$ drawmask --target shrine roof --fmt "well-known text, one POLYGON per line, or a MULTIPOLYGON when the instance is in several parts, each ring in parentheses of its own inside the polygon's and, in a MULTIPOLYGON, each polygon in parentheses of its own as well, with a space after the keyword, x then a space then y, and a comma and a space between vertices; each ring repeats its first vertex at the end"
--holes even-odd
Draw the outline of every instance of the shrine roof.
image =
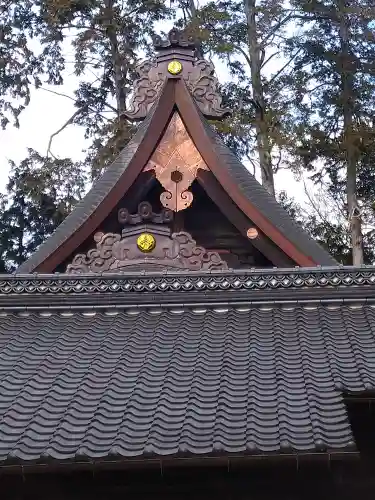
POLYGON ((356 447, 345 403, 346 394, 365 394, 375 389, 375 271, 373 267, 351 268, 256 270, 243 272, 169 273, 135 275, 32 275, 0 277, 1 307, 0 336, 0 459, 2 465, 99 461, 104 460, 125 461, 153 459, 303 454, 352 453, 356 447))
MULTIPOLYGON (((45 261, 52 258, 62 247, 72 245, 72 251, 89 236, 116 205, 149 159, 174 111, 178 111, 197 148, 216 177, 225 190, 232 191, 230 195, 234 202, 246 208, 251 216, 249 220, 260 226, 262 231, 276 234, 275 244, 279 245, 281 240, 285 247, 311 265, 336 265, 336 260, 293 220, 280 204, 273 198, 223 142, 195 104, 184 82, 179 80, 168 80, 158 99, 145 119, 140 125, 135 135, 114 162, 96 182, 90 191, 56 230, 27 261, 18 268, 17 273, 28 273, 38 271, 45 261)), ((48 270, 42 269, 43 272, 53 272, 56 265, 48 270)))

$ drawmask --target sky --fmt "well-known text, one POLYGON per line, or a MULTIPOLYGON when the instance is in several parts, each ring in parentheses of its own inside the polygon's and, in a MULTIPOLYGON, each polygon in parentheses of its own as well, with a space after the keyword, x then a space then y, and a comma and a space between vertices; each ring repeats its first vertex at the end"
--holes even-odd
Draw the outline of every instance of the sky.
MULTIPOLYGON (((51 134, 58 130, 70 117, 74 111, 73 101, 65 97, 59 96, 45 90, 39 89, 32 91, 30 104, 21 114, 19 128, 9 126, 5 131, 0 130, 0 189, 4 189, 9 171, 9 159, 18 162, 27 156, 27 149, 32 148, 45 155, 51 134)), ((78 160, 82 155, 82 149, 87 145, 81 128, 77 126, 70 126, 55 138, 51 149, 55 155, 61 157, 71 157, 78 160)), ((45 88, 72 96, 76 82, 76 77, 66 77, 66 83, 62 86, 56 87, 50 86, 45 88)))
MULTIPOLYGON (((4 131, 0 129, 0 190, 4 190, 9 172, 9 159, 17 163, 26 157, 28 148, 36 149, 41 155, 46 153, 50 136, 59 129, 68 120, 75 110, 72 99, 52 93, 57 92, 74 98, 74 88, 77 88, 78 80, 72 73, 67 73, 64 80, 64 85, 58 86, 45 86, 41 89, 34 89, 31 94, 31 101, 28 107, 22 113, 20 117, 20 128, 10 126, 4 131)), ((52 152, 57 158, 69 157, 77 161, 84 156, 82 150, 90 144, 85 140, 83 131, 80 127, 70 125, 53 139, 52 152)), ((302 187, 294 178, 291 172, 282 171, 276 175, 276 190, 283 190, 300 201, 304 199, 302 187)), ((217 75, 221 82, 228 80, 228 76, 225 71, 225 67, 219 63, 216 67, 217 75)))

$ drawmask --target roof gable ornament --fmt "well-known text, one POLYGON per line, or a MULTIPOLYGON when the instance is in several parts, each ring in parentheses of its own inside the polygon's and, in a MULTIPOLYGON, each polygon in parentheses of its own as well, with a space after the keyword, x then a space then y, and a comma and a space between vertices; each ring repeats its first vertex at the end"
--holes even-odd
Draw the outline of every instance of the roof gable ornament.
POLYGON ((160 36, 156 36, 153 41, 155 50, 157 54, 155 60, 142 62, 135 68, 139 77, 135 82, 133 95, 131 99, 129 110, 123 114, 130 120, 140 120, 144 119, 157 99, 166 80, 170 78, 183 79, 200 110, 207 119, 221 119, 231 114, 230 109, 222 106, 222 98, 218 89, 218 81, 214 74, 214 67, 212 63, 205 60, 196 58, 195 42, 192 37, 188 37, 185 33, 174 28, 169 32, 167 40, 163 40, 160 36))
POLYGON ((125 224, 122 234, 97 232, 94 236, 96 248, 91 249, 85 254, 77 254, 66 268, 66 272, 71 274, 92 273, 99 273, 147 270, 151 271, 184 270, 201 271, 208 270, 228 270, 227 262, 223 261, 218 253, 199 247, 189 233, 183 232, 172 233, 168 225, 173 219, 173 213, 165 208, 160 214, 153 213, 151 205, 147 202, 141 202, 138 207, 138 212, 132 215, 124 208, 119 210, 118 219, 121 224, 125 224))
POLYGON ((202 157, 189 135, 183 123, 179 114, 175 111, 163 137, 143 171, 148 171, 153 170, 156 177, 165 190, 160 197, 160 201, 165 208, 178 212, 189 207, 193 200, 193 195, 189 188, 196 178, 199 169, 205 170, 209 170, 202 157))

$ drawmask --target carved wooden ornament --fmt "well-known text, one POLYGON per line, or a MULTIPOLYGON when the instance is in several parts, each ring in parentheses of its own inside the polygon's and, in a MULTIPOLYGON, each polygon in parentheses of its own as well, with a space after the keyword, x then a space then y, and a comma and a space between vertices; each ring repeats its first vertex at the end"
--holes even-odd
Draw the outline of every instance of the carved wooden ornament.
POLYGON ((154 170, 156 177, 166 191, 160 197, 162 205, 166 208, 175 212, 185 209, 190 206, 193 200, 193 195, 188 189, 196 178, 198 169, 209 170, 189 135, 178 113, 175 112, 170 122, 164 135, 150 160, 145 167, 144 171, 154 170))
POLYGON ((124 114, 129 120, 139 120, 145 118, 156 101, 167 78, 180 78, 184 81, 204 116, 210 119, 222 119, 231 114, 231 110, 223 107, 217 78, 214 73, 214 67, 212 63, 203 59, 196 60, 194 53, 195 44, 192 38, 183 33, 173 28, 169 33, 167 41, 158 36, 154 40, 154 45, 157 52, 156 60, 143 62, 135 68, 139 77, 134 84, 134 90, 129 109, 124 114))
POLYGON ((144 270, 155 271, 182 270, 225 270, 229 267, 216 251, 208 251, 201 247, 197 246, 195 240, 187 232, 181 232, 170 235, 170 231, 167 227, 149 225, 130 228, 128 231, 123 231, 123 235, 111 233, 97 233, 94 237, 96 248, 90 250, 85 254, 78 254, 73 258, 72 263, 67 266, 66 272, 74 274, 131 271, 136 272, 144 270), (152 237, 152 247, 146 250, 138 243, 146 234, 152 237))

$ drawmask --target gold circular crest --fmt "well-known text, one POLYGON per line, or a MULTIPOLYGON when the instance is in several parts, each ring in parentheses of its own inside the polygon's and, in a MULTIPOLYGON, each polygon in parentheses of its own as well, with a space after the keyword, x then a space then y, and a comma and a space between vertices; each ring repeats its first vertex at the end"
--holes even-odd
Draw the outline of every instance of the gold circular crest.
POLYGON ((182 70, 182 64, 178 60, 174 60, 169 63, 167 68, 169 73, 173 75, 175 75, 179 74, 182 70))
POLYGON ((142 233, 137 239, 137 246, 139 250, 145 253, 151 252, 155 247, 156 243, 156 241, 153 235, 148 233, 142 233))

